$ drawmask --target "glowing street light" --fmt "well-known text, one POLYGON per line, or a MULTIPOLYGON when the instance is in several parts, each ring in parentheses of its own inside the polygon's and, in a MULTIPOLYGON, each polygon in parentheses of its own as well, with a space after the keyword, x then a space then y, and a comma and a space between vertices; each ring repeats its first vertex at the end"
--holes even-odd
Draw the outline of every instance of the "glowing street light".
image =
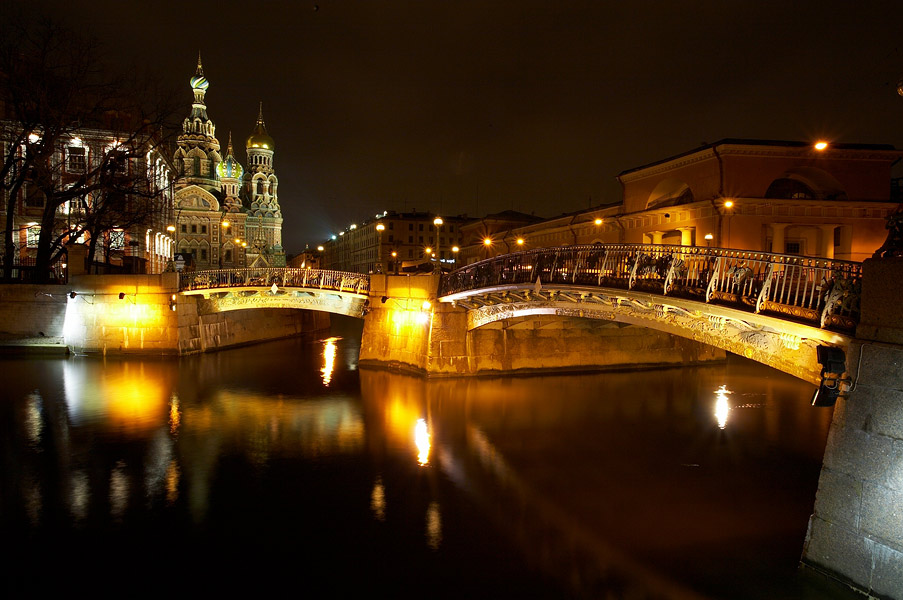
POLYGON ((451 250, 453 254, 454 261, 453 266, 455 269, 457 266, 457 256, 460 249, 456 244, 455 246, 453 246, 451 250))
POLYGON ((526 243, 525 242, 524 238, 520 237, 518 239, 517 237, 516 243, 518 246, 522 246, 526 243))
POLYGON ((377 258, 376 273, 382 273, 382 261, 381 257, 382 237, 382 233, 385 229, 385 225, 382 223, 377 223, 375 227, 378 235, 377 258))
POLYGON ((594 220, 594 224, 597 226, 602 225, 603 221, 601 218, 597 218, 594 220))
POLYGON ((440 248, 440 228, 444 222, 440 216, 436 216, 433 223, 436 228, 436 251, 435 255, 437 264, 441 273, 441 258, 439 250, 440 248))
POLYGON ((726 200, 724 203, 724 207, 727 208, 732 208, 733 204, 734 205, 733 201, 729 200, 726 200))
POLYGON ((814 145, 814 148, 818 151, 822 151, 826 149, 828 147, 828 143, 826 141, 820 140, 821 141, 817 141, 814 145))

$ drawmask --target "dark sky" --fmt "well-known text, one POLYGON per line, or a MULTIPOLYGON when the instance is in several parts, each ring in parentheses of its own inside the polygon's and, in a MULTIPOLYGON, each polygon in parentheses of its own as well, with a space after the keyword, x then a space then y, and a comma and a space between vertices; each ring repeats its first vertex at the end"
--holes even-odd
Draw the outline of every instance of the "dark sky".
POLYGON ((276 141, 275 164, 284 216, 284 245, 290 254, 383 210, 423 210, 472 216, 512 209, 548 217, 619 199, 617 173, 726 137, 888 143, 903 149, 903 99, 894 90, 903 73, 903 2, 805 1, 620 2, 590 1, 316 0, 219 2, 158 0, 154 2, 53 0, 38 3, 112 45, 117 58, 146 61, 182 96, 186 116, 192 99, 188 84, 200 49, 210 84, 206 102, 223 146, 231 129, 244 164, 244 140, 254 125, 260 99, 269 133, 276 141))

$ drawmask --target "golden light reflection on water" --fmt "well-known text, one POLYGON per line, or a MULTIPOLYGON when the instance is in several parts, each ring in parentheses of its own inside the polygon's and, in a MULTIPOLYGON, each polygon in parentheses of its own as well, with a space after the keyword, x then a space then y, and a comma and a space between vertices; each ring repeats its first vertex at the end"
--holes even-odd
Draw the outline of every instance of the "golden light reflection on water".
POLYGON ((381 477, 377 477, 371 493, 371 497, 370 508, 376 518, 381 522, 385 521, 386 515, 385 489, 381 477))
POLYGON ((716 420, 720 429, 725 429, 730 409, 728 402, 727 395, 733 393, 729 390, 727 390, 725 385, 722 385, 716 392, 715 414, 716 420))
POLYGON ((424 419, 418 419, 415 426, 415 443, 418 449, 418 463, 423 466, 427 465, 429 462, 429 456, 431 447, 430 436, 426 422, 424 419))
POLYGON ((159 368, 146 368, 144 363, 123 362, 108 364, 101 363, 86 365, 65 365, 64 378, 67 400, 74 424, 86 421, 95 421, 132 437, 147 437, 165 423, 169 413, 168 406, 169 391, 164 381, 163 370, 159 368))
POLYGON ((324 365, 321 371, 323 384, 327 387, 330 385, 335 367, 335 362, 337 350, 336 343, 340 338, 332 337, 324 340, 325 344, 324 343, 323 355, 324 365))
POLYGON ((178 498, 179 483, 181 475, 180 469, 176 460, 172 460, 169 464, 166 473, 166 501, 168 505, 174 504, 178 498))
POLYGON ((427 509, 426 518, 426 533, 427 545, 434 550, 438 550, 442 541, 442 523, 439 505, 437 501, 431 501, 427 509))
POLYGON ((175 436, 178 435, 178 431, 181 418, 179 407, 179 400, 177 395, 173 394, 170 403, 170 433, 175 436))

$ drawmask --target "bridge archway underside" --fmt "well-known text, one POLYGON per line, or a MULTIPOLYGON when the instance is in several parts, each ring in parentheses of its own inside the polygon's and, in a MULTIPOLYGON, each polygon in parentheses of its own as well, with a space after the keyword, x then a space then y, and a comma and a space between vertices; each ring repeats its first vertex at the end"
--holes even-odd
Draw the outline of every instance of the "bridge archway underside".
POLYGON ((825 344, 847 348, 852 339, 842 334, 765 315, 702 302, 630 290, 572 285, 543 285, 538 291, 534 284, 498 286, 446 295, 439 300, 467 309, 467 330, 479 328, 499 321, 535 315, 552 315, 561 317, 605 320, 654 329, 700 342, 746 357, 815 384, 820 381, 821 366, 817 362, 816 347, 825 344))
POLYGON ((274 292, 269 288, 253 286, 222 289, 209 289, 182 291, 182 296, 196 296, 199 314, 210 314, 235 310, 256 309, 295 309, 319 311, 359 318, 364 318, 369 297, 365 294, 310 288, 283 287, 274 292))

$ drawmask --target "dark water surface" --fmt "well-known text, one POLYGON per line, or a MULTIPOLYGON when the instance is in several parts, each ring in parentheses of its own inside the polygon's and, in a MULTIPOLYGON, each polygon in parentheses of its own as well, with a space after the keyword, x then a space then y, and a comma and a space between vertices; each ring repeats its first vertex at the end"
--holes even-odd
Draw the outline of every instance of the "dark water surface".
POLYGON ((540 598, 858 598, 854 593, 797 566, 813 501, 832 412, 808 406, 812 386, 738 357, 718 366, 621 373, 427 381, 394 373, 356 369, 360 330, 346 328, 327 341, 294 339, 179 360, 0 359, 4 393, 0 406, 0 524, 6 559, 0 561, 1 596, 15 598, 87 592, 94 597, 239 593, 255 597, 540 598))

